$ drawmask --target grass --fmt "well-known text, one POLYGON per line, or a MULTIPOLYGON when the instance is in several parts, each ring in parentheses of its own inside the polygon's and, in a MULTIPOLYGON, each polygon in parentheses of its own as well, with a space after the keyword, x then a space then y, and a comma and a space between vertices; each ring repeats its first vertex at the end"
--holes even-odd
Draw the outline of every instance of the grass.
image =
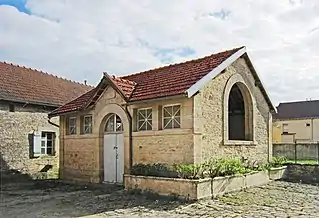
POLYGON ((303 164, 318 165, 319 164, 318 160, 296 160, 298 161, 292 160, 288 160, 287 163, 294 163, 303 164))

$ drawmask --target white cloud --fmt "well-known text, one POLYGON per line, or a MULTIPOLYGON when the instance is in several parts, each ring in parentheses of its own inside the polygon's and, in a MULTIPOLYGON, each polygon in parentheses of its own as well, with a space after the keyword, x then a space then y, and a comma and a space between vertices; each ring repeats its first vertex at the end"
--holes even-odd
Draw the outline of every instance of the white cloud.
POLYGON ((112 1, 98 0, 93 1, 85 0, 28 0, 26 6, 32 15, 25 14, 10 6, 0 6, 0 59, 23 65, 45 70, 70 79, 81 81, 87 79, 89 83, 95 84, 99 81, 103 71, 118 75, 128 74, 156 67, 163 65, 163 61, 177 62, 199 57, 234 47, 243 45, 247 46, 249 55, 264 81, 272 99, 276 105, 279 101, 300 100, 308 98, 319 99, 319 87, 316 82, 319 78, 318 66, 319 62, 319 2, 315 0, 300 0, 274 1, 250 0, 242 1, 238 0, 202 1, 184 0, 176 1, 164 0, 160 1, 144 0, 135 1, 127 0, 112 1), (222 12, 227 15, 224 19, 215 15, 222 12), (181 56, 180 53, 189 52, 189 56, 181 56), (163 51, 163 55, 158 55, 158 51, 163 51))

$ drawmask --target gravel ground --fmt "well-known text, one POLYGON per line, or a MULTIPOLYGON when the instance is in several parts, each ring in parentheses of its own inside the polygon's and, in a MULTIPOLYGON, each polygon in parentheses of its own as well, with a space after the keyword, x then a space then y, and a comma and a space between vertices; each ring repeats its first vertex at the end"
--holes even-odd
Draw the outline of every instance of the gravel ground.
POLYGON ((201 201, 194 203, 186 202, 182 202, 170 199, 165 199, 152 195, 140 195, 139 193, 125 192, 121 187, 109 185, 91 185, 87 186, 83 185, 66 184, 53 181, 34 181, 26 183, 2 185, 1 189, 0 206, 0 217, 8 218, 19 217, 27 218, 44 217, 84 217, 88 218, 99 217, 319 217, 319 186, 303 184, 283 182, 273 182, 266 186, 257 188, 252 188, 246 191, 236 193, 216 199, 201 201))

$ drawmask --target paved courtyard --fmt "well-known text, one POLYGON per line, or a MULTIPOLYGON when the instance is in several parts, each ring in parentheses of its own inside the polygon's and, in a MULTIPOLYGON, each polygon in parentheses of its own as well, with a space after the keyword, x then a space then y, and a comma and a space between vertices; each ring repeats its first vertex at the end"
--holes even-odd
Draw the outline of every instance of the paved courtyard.
POLYGON ((240 192, 213 200, 202 201, 195 203, 186 203, 165 199, 161 199, 157 196, 150 195, 146 196, 135 193, 128 193, 124 191, 119 187, 104 185, 97 185, 91 186, 63 184, 55 182, 45 181, 41 182, 30 181, 22 184, 3 184, 1 188, 0 217, 10 218, 17 217, 29 218, 42 217, 111 217, 319 217, 319 186, 284 182, 275 182, 263 187, 250 189, 245 192, 240 192))

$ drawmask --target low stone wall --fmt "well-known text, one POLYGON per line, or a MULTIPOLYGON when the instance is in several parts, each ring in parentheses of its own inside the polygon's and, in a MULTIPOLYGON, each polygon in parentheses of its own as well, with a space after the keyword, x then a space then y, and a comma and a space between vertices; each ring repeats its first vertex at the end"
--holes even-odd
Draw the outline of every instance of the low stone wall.
POLYGON ((273 156, 282 156, 287 158, 288 159, 295 159, 295 155, 297 159, 298 160, 318 160, 319 156, 319 144, 315 143, 297 143, 296 145, 293 143, 282 143, 280 144, 273 144, 273 156))
POLYGON ((146 191, 150 190, 151 191, 157 193, 161 195, 175 195, 179 196, 184 197, 190 200, 194 200, 206 198, 211 198, 211 179, 191 180, 186 179, 170 178, 156 177, 148 176, 144 176, 124 175, 124 184, 126 189, 138 189, 146 191))
POLYGON ((291 164, 289 165, 288 165, 286 170, 283 176, 283 179, 289 181, 301 181, 307 183, 319 183, 319 165, 298 164, 291 164))
POLYGON ((222 177, 216 177, 212 179, 188 180, 190 179, 165 178, 161 177, 141 176, 128 175, 124 175, 124 184, 126 189, 138 189, 144 191, 151 191, 159 194, 168 196, 170 195, 179 196, 191 200, 197 200, 201 199, 214 197, 222 195, 226 193, 237 191, 251 187, 264 185, 270 182, 269 173, 268 171, 262 171, 260 172, 256 172, 243 175, 228 176, 222 177))

